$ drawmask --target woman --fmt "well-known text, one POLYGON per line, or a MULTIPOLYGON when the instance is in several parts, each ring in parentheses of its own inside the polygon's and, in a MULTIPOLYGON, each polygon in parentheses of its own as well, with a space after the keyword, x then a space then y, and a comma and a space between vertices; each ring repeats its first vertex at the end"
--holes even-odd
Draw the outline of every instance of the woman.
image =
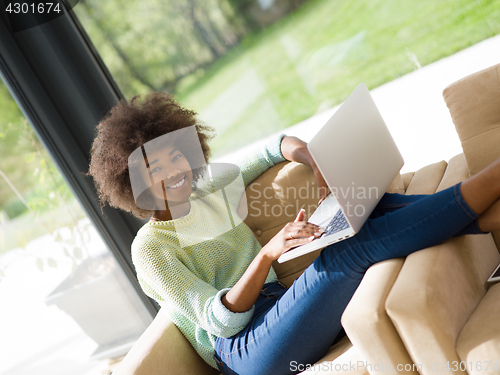
MULTIPOLYGON (((339 319, 367 269, 373 264, 387 259, 406 256, 413 252, 442 242, 452 236, 487 232, 500 228, 500 159, 468 180, 433 195, 411 195, 385 194, 368 220, 356 236, 327 247, 288 290, 278 282, 271 263, 284 252, 321 236, 323 229, 304 220, 304 211, 299 212, 294 222, 286 225, 262 248, 248 227, 237 216, 231 204, 237 195, 226 189, 234 179, 226 176, 201 183, 205 163, 175 137, 159 143, 162 147, 153 147, 162 136, 193 128, 201 155, 208 161, 210 129, 197 123, 194 113, 184 109, 166 94, 154 93, 146 95, 142 103, 135 97, 127 104, 120 101, 98 125, 98 133, 93 145, 89 172, 94 178, 101 201, 130 212, 139 217, 151 219, 139 231, 132 245, 132 255, 139 281, 145 293, 170 312, 170 317, 205 361, 225 374, 287 374, 319 360, 343 333, 339 319)), ((259 151, 239 162, 243 187, 247 185, 272 165, 288 159, 312 167, 324 199, 326 185, 307 150, 305 143, 293 137, 279 136, 259 151)))

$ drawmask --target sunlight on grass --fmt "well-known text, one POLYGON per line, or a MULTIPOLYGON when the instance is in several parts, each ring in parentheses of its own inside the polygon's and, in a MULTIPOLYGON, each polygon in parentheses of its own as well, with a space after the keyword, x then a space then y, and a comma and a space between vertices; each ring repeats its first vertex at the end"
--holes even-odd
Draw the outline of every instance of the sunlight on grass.
POLYGON ((356 85, 362 81, 372 89, 497 34, 500 29, 500 0, 489 1, 447 0, 437 2, 432 0, 415 1, 375 0, 346 1, 317 0, 308 2, 305 6, 260 33, 249 36, 237 47, 210 68, 205 76, 180 86, 178 97, 181 103, 199 112, 203 121, 217 129, 218 136, 213 143, 214 155, 220 155, 238 148, 252 141, 295 124, 343 101, 356 85), (244 79, 252 74, 253 80, 244 79))

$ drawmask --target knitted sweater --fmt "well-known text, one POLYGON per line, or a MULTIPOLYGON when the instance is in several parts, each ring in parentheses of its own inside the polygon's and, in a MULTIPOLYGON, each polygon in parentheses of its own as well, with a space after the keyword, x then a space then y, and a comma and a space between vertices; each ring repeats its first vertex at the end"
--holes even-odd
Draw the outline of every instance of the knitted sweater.
MULTIPOLYGON (((163 309, 167 310, 171 319, 205 361, 213 367, 218 368, 213 358, 216 337, 231 337, 243 329, 252 319, 254 308, 242 313, 231 312, 222 304, 221 299, 241 277, 261 248, 249 227, 234 215, 228 203, 231 199, 231 192, 222 195, 220 191, 205 196, 201 200, 196 197, 201 191, 197 190, 192 193, 190 212, 186 216, 173 220, 147 223, 138 232, 132 244, 132 258, 141 287, 147 295, 157 301, 163 309)), ((285 160, 281 152, 283 134, 238 163, 243 181, 245 187, 270 167, 285 160)), ((278 280, 275 271, 271 268, 265 283, 278 280)))

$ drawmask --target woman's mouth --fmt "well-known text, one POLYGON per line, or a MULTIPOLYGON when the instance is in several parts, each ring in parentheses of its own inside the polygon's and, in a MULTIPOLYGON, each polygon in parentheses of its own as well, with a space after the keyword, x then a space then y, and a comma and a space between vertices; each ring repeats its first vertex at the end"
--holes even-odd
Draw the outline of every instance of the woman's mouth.
POLYGON ((186 176, 184 176, 180 181, 172 185, 166 186, 167 189, 176 189, 184 185, 186 181, 186 176))

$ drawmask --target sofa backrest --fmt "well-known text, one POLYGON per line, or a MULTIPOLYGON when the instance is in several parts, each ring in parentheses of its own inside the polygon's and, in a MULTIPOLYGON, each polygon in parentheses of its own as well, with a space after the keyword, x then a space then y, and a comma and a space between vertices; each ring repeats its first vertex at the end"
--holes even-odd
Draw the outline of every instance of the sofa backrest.
MULTIPOLYGON (((500 63, 491 67, 468 76, 448 86, 443 92, 444 99, 448 107, 462 146, 469 171, 472 176, 484 168, 500 156, 500 63)), ((494 233, 495 241, 498 248, 500 244, 500 233, 494 233)))
POLYGON ((449 110, 459 136, 470 173, 474 175, 500 156, 500 64, 499 64, 468 76, 448 86, 442 93, 449 110))

